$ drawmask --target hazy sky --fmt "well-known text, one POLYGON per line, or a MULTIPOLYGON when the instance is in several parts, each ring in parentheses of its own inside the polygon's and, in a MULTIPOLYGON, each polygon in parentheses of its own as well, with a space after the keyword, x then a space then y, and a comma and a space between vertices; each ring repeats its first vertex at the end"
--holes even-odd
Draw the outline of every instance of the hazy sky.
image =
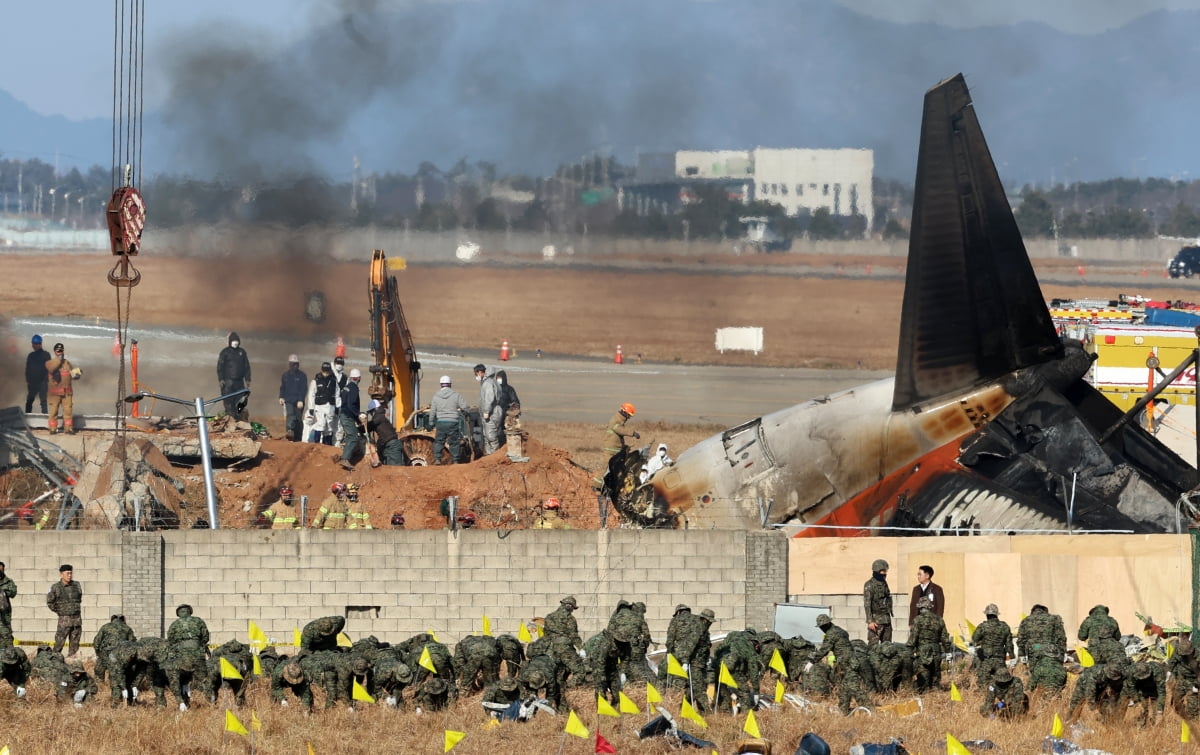
MULTIPOLYGON (((0 67, 0 87, 42 114, 59 114, 70 118, 107 117, 111 114, 113 4, 102 0, 54 0, 50 2, 5 3, 2 12, 6 28, 27 31, 8 35, 5 53, 7 64, 0 67)), ((938 22, 952 26, 966 27, 1037 21, 1074 33, 1094 33, 1123 24, 1140 15, 1161 8, 1200 8, 1199 0, 939 0, 835 0, 860 13, 898 22, 938 22)), ((505 0, 205 0, 202 4, 180 0, 146 0, 147 70, 148 106, 152 107, 163 89, 154 76, 154 45, 177 32, 193 29, 196 34, 219 35, 220 24, 234 24, 260 29, 277 41, 298 36, 317 20, 329 18, 337 6, 377 7, 406 2, 501 2, 505 0)), ((754 2, 750 0, 705 0, 709 2, 754 2)), ((559 0, 566 3, 584 0, 559 0)))

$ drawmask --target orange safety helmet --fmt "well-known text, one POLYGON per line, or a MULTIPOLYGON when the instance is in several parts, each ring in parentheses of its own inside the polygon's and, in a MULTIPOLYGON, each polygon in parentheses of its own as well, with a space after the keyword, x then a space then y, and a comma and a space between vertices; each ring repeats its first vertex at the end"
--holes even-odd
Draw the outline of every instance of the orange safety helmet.
POLYGON ((634 416, 636 413, 636 409, 632 403, 627 402, 622 404, 619 408, 620 411, 630 417, 634 416))
POLYGON ((290 500, 293 498, 294 494, 293 488, 289 484, 285 483, 279 489, 280 498, 284 500, 290 500))
POLYGON ((336 482, 331 485, 330 489, 331 493, 338 495, 347 494, 347 488, 342 482, 336 482))
POLYGON ((561 508, 561 502, 559 498, 555 497, 549 497, 545 502, 543 506, 544 509, 553 510, 557 510, 561 508))

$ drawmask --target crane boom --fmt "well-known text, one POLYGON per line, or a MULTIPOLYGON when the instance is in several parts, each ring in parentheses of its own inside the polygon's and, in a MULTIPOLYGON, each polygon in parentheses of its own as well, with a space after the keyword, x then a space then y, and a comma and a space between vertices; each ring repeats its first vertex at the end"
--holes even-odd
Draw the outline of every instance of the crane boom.
POLYGON ((374 363, 370 368, 372 377, 368 392, 371 397, 383 403, 394 400, 393 415, 398 426, 408 419, 419 405, 420 363, 417 359, 415 346, 400 303, 396 278, 389 274, 391 270, 404 269, 405 263, 401 257, 388 261, 383 250, 376 249, 373 253, 370 273, 369 302, 371 329, 371 346, 374 363))

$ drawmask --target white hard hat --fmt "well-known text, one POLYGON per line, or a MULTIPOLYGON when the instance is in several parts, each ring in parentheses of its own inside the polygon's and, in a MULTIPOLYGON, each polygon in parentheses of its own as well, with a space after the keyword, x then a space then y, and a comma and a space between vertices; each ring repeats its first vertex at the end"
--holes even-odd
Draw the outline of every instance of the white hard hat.
POLYGON ((349 376, 352 379, 356 379, 361 378, 361 372, 358 368, 354 368, 350 371, 349 376))
POLYGON ((452 384, 451 378, 446 375, 442 375, 439 380, 440 384, 444 386, 448 386, 452 384))
POLYGON ((288 363, 299 363, 299 358, 297 354, 291 354, 288 358, 288 363))

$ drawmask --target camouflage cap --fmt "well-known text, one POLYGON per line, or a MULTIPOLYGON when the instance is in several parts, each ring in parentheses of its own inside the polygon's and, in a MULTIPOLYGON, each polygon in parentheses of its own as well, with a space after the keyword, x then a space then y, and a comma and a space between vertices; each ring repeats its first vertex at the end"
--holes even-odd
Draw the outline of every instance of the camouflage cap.
POLYGON ((291 661, 284 666, 281 675, 284 681, 290 684, 295 685, 301 683, 304 679, 302 667, 297 661, 291 661))
POLYGON ((690 607, 685 604, 676 604, 674 611, 676 614, 682 611, 690 611, 690 607))
POLYGON ((1140 680, 1144 680, 1151 677, 1152 671, 1150 664, 1145 662, 1141 662, 1134 665, 1133 670, 1133 678, 1140 680))
POLYGON ((933 601, 930 597, 926 596, 918 599, 917 604, 916 604, 919 611, 931 611, 933 608, 933 601))
POLYGON ((20 655, 21 651, 15 647, 9 647, 0 652, 0 664, 9 665, 14 665, 20 663, 20 655))
POLYGON ((578 606, 575 596, 567 596, 560 600, 560 604, 568 607, 575 610, 578 606))
POLYGON ((67 665, 68 672, 73 675, 81 675, 87 673, 82 663, 78 661, 74 661, 67 665))
POLYGON ((546 675, 539 669, 534 668, 528 670, 524 675, 524 681, 528 686, 536 689, 544 687, 547 683, 546 675))
POLYGON ((816 626, 820 627, 830 625, 832 624, 832 618, 827 614, 821 614, 816 617, 816 626))
POLYGON ((993 681, 1000 684, 1007 684, 1013 682, 1013 677, 1010 671, 1006 667, 1002 667, 993 674, 993 681))
POLYGON ((999 610, 997 605, 993 603, 986 605, 984 610, 984 614, 988 616, 999 616, 999 610))
POLYGON ((448 689, 447 683, 439 677, 432 677, 427 680, 424 686, 425 691, 431 694, 444 694, 448 689))
POLYGON ((883 559, 877 559, 873 561, 871 568, 873 572, 885 571, 889 570, 889 565, 887 561, 883 559))
POLYGON ((393 669, 393 676, 399 681, 406 684, 411 682, 414 676, 412 668, 406 664, 400 663, 393 669))
POLYGON ((518 686, 516 679, 511 677, 505 677, 499 680, 498 685, 499 689, 510 692, 517 690, 518 686))
POLYGON ((176 617, 188 617, 192 615, 193 611, 192 607, 188 604, 182 604, 177 607, 176 612, 176 617))
POLYGON ((1122 679, 1124 675, 1123 670, 1118 663, 1109 663, 1105 670, 1106 677, 1111 680, 1117 680, 1122 679))
POLYGON ((715 614, 713 610, 707 608, 700 611, 700 616, 708 620, 710 623, 715 621, 715 614))

